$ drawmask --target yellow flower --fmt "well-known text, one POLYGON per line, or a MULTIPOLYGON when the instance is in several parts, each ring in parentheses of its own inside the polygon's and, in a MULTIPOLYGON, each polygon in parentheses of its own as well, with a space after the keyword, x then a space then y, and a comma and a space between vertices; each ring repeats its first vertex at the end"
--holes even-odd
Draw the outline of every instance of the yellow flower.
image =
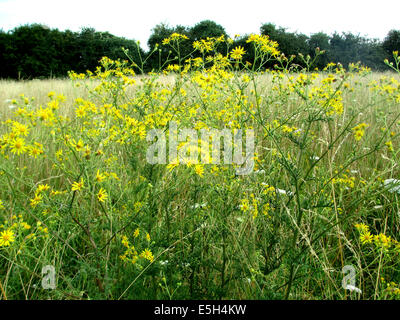
POLYGON ((270 186, 267 184, 265 184, 264 187, 263 194, 267 195, 272 194, 276 193, 275 192, 275 187, 271 186, 270 186))
POLYGON ((129 242, 127 236, 123 235, 125 236, 123 236, 121 241, 124 246, 128 248, 129 248, 129 242))
POLYGON ((167 165, 167 169, 169 170, 170 173, 177 165, 178 167, 179 163, 178 161, 174 162, 173 162, 167 165))
POLYGON ((364 132, 360 130, 358 130, 354 132, 354 136, 357 141, 359 141, 362 137, 364 134, 364 132))
POLYGON ((365 123, 362 123, 352 128, 352 132, 353 130, 355 140, 359 141, 363 136, 365 131, 365 130, 369 125, 365 123))
POLYGON ((21 225, 24 229, 28 230, 31 229, 31 226, 25 222, 22 222, 21 225))
POLYGON ((380 233, 382 234, 376 235, 375 234, 374 238, 376 245, 381 247, 384 248, 388 248, 392 245, 391 244, 392 241, 390 235, 389 237, 384 234, 380 233))
POLYGON ((56 152, 56 157, 58 161, 62 161, 63 151, 64 150, 60 149, 56 152))
POLYGON ((365 233, 369 231, 369 226, 365 224, 361 223, 362 224, 355 224, 356 229, 361 233, 365 233))
POLYGON ((248 43, 252 42, 256 44, 261 50, 262 52, 276 56, 280 54, 279 50, 277 49, 278 45, 277 41, 272 41, 270 40, 268 35, 263 35, 251 34, 248 38, 246 42, 248 43))
POLYGON ((152 253, 149 249, 146 248, 140 255, 141 257, 146 259, 150 261, 151 262, 153 262, 154 258, 153 254, 152 253))
POLYGON ((14 235, 14 233, 9 229, 0 233, 0 247, 3 246, 8 246, 15 240, 14 235))
POLYGON ((86 110, 85 106, 82 105, 80 106, 77 108, 76 108, 75 112, 77 117, 80 118, 82 118, 86 116, 86 110))
POLYGON ((144 205, 140 202, 135 202, 134 207, 135 212, 139 212, 143 206, 144 205))
POLYGON ((57 99, 61 102, 65 102, 66 101, 66 97, 62 94, 59 94, 57 97, 57 99))
POLYGON ((203 165, 200 164, 196 164, 194 169, 196 174, 200 176, 201 177, 203 177, 204 169, 203 165))
POLYGON ((78 142, 77 143, 75 139, 73 139, 72 144, 73 148, 74 146, 77 152, 78 150, 78 152, 82 150, 84 146, 84 144, 82 140, 80 138, 78 142))
POLYGON ((387 145, 388 151, 393 152, 394 151, 392 141, 389 141, 385 143, 386 147, 387 145))
POLYGON ((269 213, 271 209, 270 203, 266 203, 263 207, 263 213, 266 217, 271 218, 270 214, 269 213))
POLYGON ((90 159, 91 150, 89 146, 86 146, 84 150, 84 156, 87 160, 90 159))
POLYGON ((37 188, 35 193, 38 194, 44 191, 46 191, 50 188, 48 184, 42 185, 44 184, 40 184, 37 188))
POLYGON ((247 199, 243 199, 241 200, 240 209, 244 212, 245 212, 249 210, 249 200, 247 199))
POLYGON ((106 199, 107 201, 108 196, 106 190, 103 188, 101 188, 98 193, 97 196, 99 201, 101 202, 105 202, 106 199))
POLYGON ((362 243, 363 244, 371 243, 373 241, 374 237, 369 231, 366 232, 361 234, 360 236, 360 240, 362 243))
POLYGON ((135 237, 135 238, 139 236, 140 231, 138 227, 134 232, 133 236, 135 237))
POLYGON ((30 199, 30 204, 33 208, 37 206, 37 204, 39 204, 40 203, 42 199, 42 195, 38 194, 35 194, 35 197, 32 199, 30 199))
POLYGON ((251 80, 250 77, 246 74, 242 76, 242 81, 245 83, 251 82, 249 81, 251 80))
POLYGON ((172 41, 179 41, 177 40, 181 39, 185 40, 189 38, 185 35, 176 33, 173 33, 169 38, 165 38, 162 42, 163 45, 168 44, 172 41))
POLYGON ((83 187, 84 189, 84 181, 82 177, 80 181, 81 182, 73 182, 72 185, 72 191, 78 191, 82 190, 83 187))
POLYGON ((11 148, 11 152, 15 154, 19 155, 22 153, 26 152, 27 148, 25 145, 25 143, 24 139, 20 138, 16 138, 12 140, 10 144, 11 148))
POLYGON ((47 104, 50 109, 53 110, 57 110, 59 107, 59 101, 57 100, 53 100, 47 104))
POLYGON ((100 170, 97 170, 96 176, 95 180, 96 178, 96 181, 100 183, 101 182, 106 179, 106 176, 103 174, 98 171, 100 170))
POLYGON ((49 119, 53 117, 53 112, 52 114, 51 108, 47 108, 43 109, 40 105, 40 108, 37 110, 36 115, 40 120, 44 121, 49 119))
POLYGON ((38 155, 40 155, 44 153, 43 149, 42 148, 43 146, 41 144, 37 143, 35 143, 35 146, 30 146, 29 149, 29 155, 35 158, 36 159, 38 155))
POLYGON ((20 135, 27 136, 29 132, 29 130, 27 126, 23 124, 17 123, 19 122, 14 122, 13 127, 13 131, 16 135, 20 135))
POLYGON ((245 51, 243 47, 239 46, 239 47, 234 48, 231 52, 230 54, 231 58, 235 60, 239 60, 242 59, 243 54, 245 54, 245 51))

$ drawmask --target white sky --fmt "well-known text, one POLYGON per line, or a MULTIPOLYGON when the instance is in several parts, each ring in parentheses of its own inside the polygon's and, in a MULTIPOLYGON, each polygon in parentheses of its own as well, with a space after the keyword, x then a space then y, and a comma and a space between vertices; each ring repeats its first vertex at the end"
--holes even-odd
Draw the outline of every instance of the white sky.
POLYGON ((328 33, 347 31, 369 37, 383 39, 390 29, 400 29, 400 0, 365 1, 343 0, 278 0, 268 1, 246 0, 197 0, 141 0, 137 1, 115 0, 0 0, 0 29, 6 31, 27 23, 41 23, 60 30, 69 29, 73 31, 79 31, 81 27, 92 27, 99 31, 107 31, 114 35, 139 40, 143 48, 147 49, 147 41, 154 26, 162 22, 174 26, 178 24, 186 26, 192 26, 196 23, 207 19, 222 25, 230 36, 237 34, 259 33, 261 24, 271 22, 278 26, 287 27, 289 31, 298 31, 308 35, 321 31, 328 33))

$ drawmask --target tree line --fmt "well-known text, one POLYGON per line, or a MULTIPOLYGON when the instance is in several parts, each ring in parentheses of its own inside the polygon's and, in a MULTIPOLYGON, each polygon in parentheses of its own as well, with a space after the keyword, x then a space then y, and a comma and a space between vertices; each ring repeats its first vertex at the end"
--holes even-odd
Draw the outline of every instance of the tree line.
MULTIPOLYGON (((159 69, 167 60, 170 55, 169 48, 162 45, 162 41, 174 33, 185 34, 188 38, 181 46, 182 57, 193 55, 193 42, 208 37, 228 36, 222 26, 210 20, 204 20, 191 27, 160 24, 154 27, 148 41, 148 50, 144 51, 140 46, 137 41, 115 36, 107 32, 99 32, 92 28, 82 28, 79 32, 61 31, 38 24, 19 26, 8 32, 0 30, 0 78, 24 79, 58 77, 65 77, 70 70, 80 73, 95 69, 101 57, 106 56, 112 59, 127 59, 125 52, 129 52, 130 57, 139 67, 137 72, 147 72, 159 69)), ((331 35, 321 32, 313 34, 309 36, 298 32, 288 32, 285 28, 269 23, 261 25, 260 33, 279 43, 279 50, 287 56, 296 55, 293 63, 302 64, 298 54, 314 56, 317 48, 326 52, 315 62, 314 67, 321 69, 329 62, 340 63, 346 67, 349 63, 360 62, 364 65, 378 71, 387 70, 387 66, 383 63, 384 59, 392 60, 392 52, 400 49, 400 30, 390 30, 383 41, 367 38, 350 33, 335 33, 331 35)), ((249 35, 243 35, 235 38, 231 47, 240 46, 246 50, 245 60, 252 62, 253 57, 252 47, 246 41, 249 35)), ((220 47, 221 52, 226 53, 227 48, 220 47)))

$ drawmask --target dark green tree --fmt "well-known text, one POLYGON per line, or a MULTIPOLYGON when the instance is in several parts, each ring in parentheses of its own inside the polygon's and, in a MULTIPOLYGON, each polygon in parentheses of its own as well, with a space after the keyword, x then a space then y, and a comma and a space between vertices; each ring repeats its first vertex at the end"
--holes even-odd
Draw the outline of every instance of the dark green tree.
POLYGON ((384 68, 383 59, 384 61, 384 53, 381 44, 376 40, 367 39, 359 35, 355 35, 351 33, 341 33, 343 34, 334 33, 330 40, 330 55, 334 63, 341 63, 346 69, 350 63, 355 63, 359 62, 363 65, 367 66, 371 68, 380 70, 384 68))
POLYGON ((311 35, 308 40, 308 44, 310 52, 309 53, 312 58, 314 58, 318 47, 320 51, 324 51, 324 54, 320 55, 315 62, 315 65, 312 67, 315 67, 321 70, 322 69, 331 61, 330 42, 330 36, 322 32, 320 32, 311 35))
POLYGON ((44 25, 37 24, 16 27, 12 32, 12 54, 15 59, 12 63, 14 69, 11 76, 14 77, 32 78, 39 77, 50 77, 57 74, 57 63, 56 59, 57 53, 57 49, 52 41, 52 31, 44 25))
MULTIPOLYGON (((155 70, 159 70, 168 59, 170 60, 175 59, 176 61, 176 52, 172 51, 170 46, 162 44, 164 39, 170 37, 173 33, 177 33, 185 35, 189 38, 189 32, 188 28, 183 26, 179 25, 172 27, 164 23, 162 23, 157 25, 152 29, 152 33, 149 38, 148 42, 149 52, 153 54, 149 59, 149 63, 150 69, 155 70)), ((182 41, 179 49, 182 57, 189 55, 192 50, 191 43, 188 39, 187 41, 182 41)))
MULTIPOLYGON (((228 36, 223 27, 215 22, 210 20, 204 20, 189 29, 189 37, 191 41, 191 45, 195 41, 202 39, 213 38, 213 37, 217 38, 223 35, 227 40, 228 36)), ((226 53, 226 45, 221 44, 220 43, 216 49, 218 53, 226 53)), ((200 53, 196 52, 195 56, 200 56, 200 53)))
POLYGON ((206 39, 207 37, 211 38, 212 37, 218 37, 222 35, 226 36, 227 38, 227 35, 224 28, 220 25, 213 21, 209 20, 203 20, 191 28, 190 29, 189 33, 189 37, 192 41, 196 41, 202 39, 206 39))
POLYGON ((13 75, 16 65, 17 60, 15 56, 15 51, 12 46, 12 33, 7 33, 0 29, 0 77, 5 78, 13 77, 13 75))
POLYGON ((298 56, 299 53, 306 55, 309 53, 308 38, 305 34, 287 32, 285 28, 279 27, 278 29, 273 23, 268 23, 261 26, 260 31, 262 35, 268 35, 271 40, 278 42, 279 46, 279 50, 287 56, 296 55, 295 63, 302 65, 302 61, 298 56))
MULTIPOLYGON (((145 56, 144 51, 138 46, 136 41, 126 39, 121 37, 117 37, 107 32, 98 32, 91 28, 83 28, 78 37, 78 53, 79 57, 76 71, 83 72, 87 70, 93 71, 98 66, 100 58, 106 56, 113 60, 117 59, 128 60, 128 58, 123 52, 122 48, 128 49, 129 53, 129 56, 135 64, 141 65, 140 58, 145 56)), ((138 69, 134 70, 138 72, 138 69)))
POLYGON ((385 52, 385 56, 389 59, 389 61, 393 62, 393 52, 396 51, 400 51, 400 30, 390 30, 384 40, 382 44, 382 46, 385 52))

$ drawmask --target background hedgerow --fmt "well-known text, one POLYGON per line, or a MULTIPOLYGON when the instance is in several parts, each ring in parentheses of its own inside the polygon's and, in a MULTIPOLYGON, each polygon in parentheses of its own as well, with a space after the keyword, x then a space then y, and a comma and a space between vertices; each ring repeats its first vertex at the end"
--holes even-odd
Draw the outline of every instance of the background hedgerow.
MULTIPOLYGON (((193 43, 202 39, 223 37, 228 38, 223 26, 209 20, 204 20, 192 26, 170 26, 162 23, 155 26, 147 42, 148 50, 143 50, 141 45, 137 41, 115 36, 107 32, 99 32, 92 28, 82 28, 80 32, 62 31, 38 24, 19 26, 8 32, 0 31, 0 78, 22 79, 49 78, 62 78, 67 76, 69 70, 74 70, 79 73, 84 73, 88 70, 94 71, 101 57, 106 56, 114 60, 127 58, 121 48, 129 49, 132 60, 146 72, 157 70, 173 57, 171 48, 162 46, 163 40, 175 33, 182 34, 188 37, 188 41, 180 43, 180 54, 182 58, 190 54, 194 57, 201 57, 201 51, 193 52, 193 43)), ((305 67, 298 54, 314 56, 317 48, 326 53, 315 62, 314 66, 322 70, 329 62, 340 63, 347 67, 349 63, 355 63, 359 62, 375 71, 383 71, 387 69, 383 61, 387 59, 394 63, 392 52, 400 49, 400 30, 390 30, 383 41, 363 37, 357 34, 347 33, 329 35, 321 32, 309 35, 290 32, 283 28, 270 23, 264 23, 260 29, 260 33, 279 43, 281 52, 288 56, 297 55, 293 62, 305 67)), ((245 60, 251 62, 255 59, 252 45, 247 42, 249 35, 235 35, 233 41, 235 46, 242 46, 246 51, 245 60)), ((226 54, 226 47, 222 44, 217 50, 222 54, 226 54)), ((133 67, 135 71, 139 71, 138 67, 133 67)), ((268 67, 274 66, 269 63, 268 67)))

